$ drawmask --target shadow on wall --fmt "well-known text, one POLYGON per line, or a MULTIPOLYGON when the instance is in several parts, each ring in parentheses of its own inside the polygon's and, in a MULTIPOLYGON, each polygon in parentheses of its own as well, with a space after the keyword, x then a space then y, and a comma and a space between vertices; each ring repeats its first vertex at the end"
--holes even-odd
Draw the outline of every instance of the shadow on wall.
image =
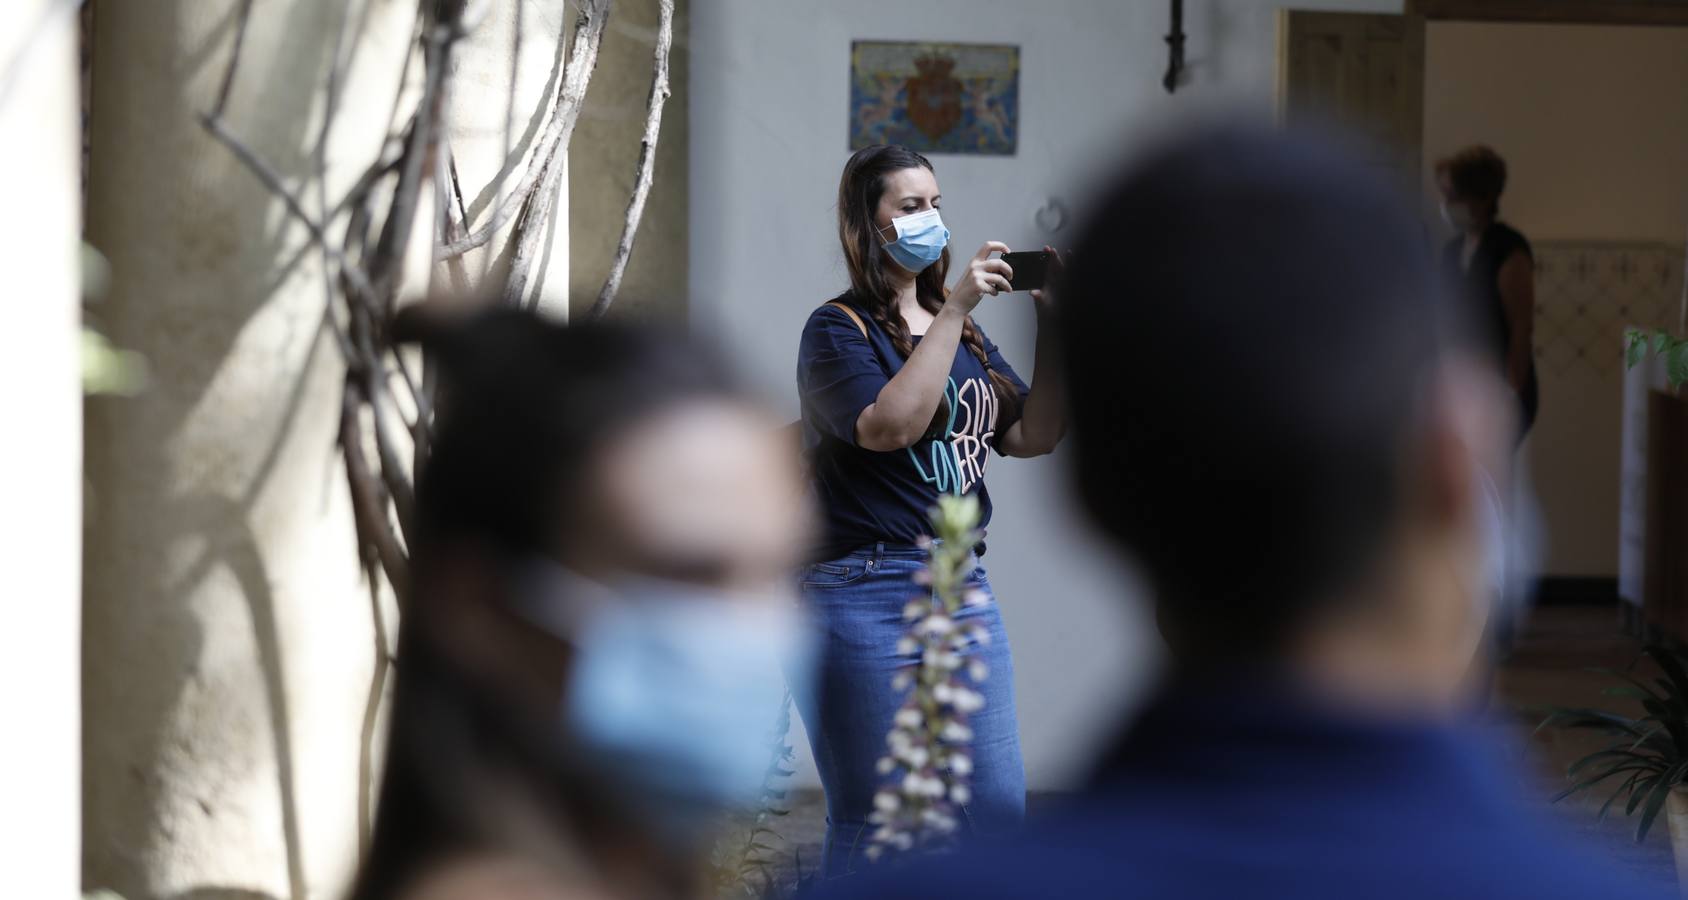
MULTIPOLYGON (((116 342, 147 354, 155 377, 151 391, 134 399, 93 399, 86 404, 86 464, 93 499, 85 551, 83 652, 84 882, 134 897, 154 894, 160 860, 184 856, 175 849, 181 830, 214 831, 225 777, 263 757, 266 736, 275 759, 290 897, 304 898, 306 887, 292 765, 294 753, 271 571, 250 522, 253 507, 271 477, 307 398, 322 339, 320 322, 287 342, 310 347, 281 408, 247 412, 274 440, 240 489, 231 490, 226 468, 245 463, 236 457, 188 459, 174 452, 217 382, 263 360, 229 364, 239 337, 310 253, 308 247, 288 247, 293 230, 255 179, 233 159, 219 163, 181 86, 219 78, 238 25, 235 3, 199 46, 180 46, 193 29, 188 3, 101 5, 96 25, 88 236, 113 264, 113 295, 101 313, 116 342), (207 655, 207 622, 249 616, 266 707, 247 728, 226 718, 227 686, 207 681, 198 665, 207 655), (206 822, 182 822, 189 790, 206 822), (160 53, 175 63, 166 75, 150 72, 160 53), (214 162, 187 172, 183 157, 214 162)), ((259 88, 276 75, 250 66, 239 76, 227 119, 293 183, 306 179, 313 165, 315 91, 259 88)), ((320 86, 329 73, 332 44, 316 38, 340 24, 339 3, 293 3, 285 19, 263 24, 280 42, 271 57, 320 86)), ((205 887, 176 896, 198 900, 271 898, 246 889, 205 887)))

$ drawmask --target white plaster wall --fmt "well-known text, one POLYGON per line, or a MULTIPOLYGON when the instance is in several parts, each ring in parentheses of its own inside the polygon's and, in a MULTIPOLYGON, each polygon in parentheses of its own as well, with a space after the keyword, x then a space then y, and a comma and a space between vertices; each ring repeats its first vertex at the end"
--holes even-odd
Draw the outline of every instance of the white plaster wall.
MULTIPOLYGON (((1192 0, 1185 5, 1191 82, 1169 97, 1159 84, 1167 59, 1168 4, 1152 0, 854 0, 716 0, 696 11, 691 34, 690 308, 695 330, 724 340, 747 372, 785 412, 796 417, 794 370, 798 336, 809 311, 847 285, 832 218, 838 173, 847 156, 848 53, 852 39, 890 39, 1008 43, 1021 47, 1019 154, 1013 157, 934 156, 954 248, 964 258, 988 238, 1027 248, 1044 243, 1031 214, 1048 197, 1078 209, 1097 182, 1084 174, 1123 158, 1137 141, 1191 115, 1269 113, 1276 88, 1276 10, 1285 4, 1255 0, 1192 0)), ((1066 497, 1060 453, 1050 460, 993 462, 989 478, 997 510, 986 563, 1001 600, 1015 654, 1019 713, 1031 787, 1046 790, 1071 785, 1127 700, 1140 692, 1152 670, 1156 646, 1150 621, 1129 601, 1138 591, 1080 528, 1066 497)), ((1030 377, 1034 331, 1028 302, 1020 295, 984 304, 978 318, 1015 367, 1030 377)), ((1300 7, 1398 13, 1400 0, 1292 3, 1300 7)), ((804 759, 801 783, 814 784, 813 767, 804 759)))

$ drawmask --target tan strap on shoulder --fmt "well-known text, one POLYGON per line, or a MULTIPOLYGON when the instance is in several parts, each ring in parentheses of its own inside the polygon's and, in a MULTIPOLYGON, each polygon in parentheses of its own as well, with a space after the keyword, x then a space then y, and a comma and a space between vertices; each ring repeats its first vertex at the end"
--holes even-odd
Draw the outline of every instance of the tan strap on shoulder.
POLYGON ((857 312, 847 304, 840 301, 829 301, 826 305, 838 308, 846 314, 854 323, 865 339, 869 336, 864 322, 857 312))

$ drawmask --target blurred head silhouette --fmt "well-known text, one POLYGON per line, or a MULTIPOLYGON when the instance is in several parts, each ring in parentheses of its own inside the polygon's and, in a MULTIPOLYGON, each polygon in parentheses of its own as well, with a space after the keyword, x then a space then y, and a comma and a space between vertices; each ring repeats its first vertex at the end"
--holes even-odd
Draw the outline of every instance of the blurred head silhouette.
POLYGON ((1481 470, 1503 467, 1510 424, 1502 387, 1464 341, 1465 325, 1437 287, 1419 225, 1393 188, 1330 139, 1234 127, 1184 136, 1150 153, 1106 193, 1076 250, 1063 305, 1079 495, 1096 525, 1131 553, 1153 583, 1160 625, 1180 675, 1214 675, 1236 670, 1277 669, 1368 703, 1444 708, 1457 697, 1488 613, 1481 470))
POLYGON ((413 588, 403 611, 388 760, 373 844, 356 896, 360 899, 415 896, 444 882, 468 880, 467 896, 504 897, 491 885, 526 878, 569 888, 568 896, 676 896, 685 894, 713 825, 734 802, 754 800, 770 758, 769 736, 784 686, 779 667, 800 649, 785 590, 806 529, 794 460, 765 417, 746 402, 713 359, 683 342, 652 332, 594 325, 566 329, 511 309, 449 319, 419 307, 394 323, 398 339, 419 342, 442 373, 434 442, 419 478, 413 588))

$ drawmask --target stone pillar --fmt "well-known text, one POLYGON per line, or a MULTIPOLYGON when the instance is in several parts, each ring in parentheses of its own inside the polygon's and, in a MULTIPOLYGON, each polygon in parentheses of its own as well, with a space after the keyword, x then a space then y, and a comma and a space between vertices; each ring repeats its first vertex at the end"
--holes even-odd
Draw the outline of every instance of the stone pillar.
MULTIPOLYGON (((227 148, 210 139, 196 117, 212 108, 235 41, 238 0, 101 2, 96 23, 87 239, 112 263, 112 287, 101 314, 114 342, 148 357, 151 386, 136 399, 97 399, 88 405, 87 473, 93 491, 84 567, 84 886, 145 898, 327 898, 339 895, 358 859, 360 804, 373 774, 365 744, 379 699, 370 695, 375 646, 368 588, 361 582, 343 468, 335 445, 343 366, 324 326, 324 279, 306 232, 227 148)), ((376 156, 390 126, 416 4, 295 0, 254 4, 224 122, 316 207, 314 153, 337 36, 346 33, 344 93, 328 150, 327 195, 332 204, 376 156)), ((31 590, 30 614, 64 607, 31 590)), ((18 328, 7 333, 38 344, 45 329, 18 328)), ((23 314, 40 314, 47 298, 33 297, 23 314)))
POLYGON ((0 776, 0 792, 9 807, 0 819, 0 842, 7 863, 0 877, 0 895, 22 897, 74 897, 79 883, 78 653, 81 484, 81 409, 78 323, 79 149, 75 16, 48 11, 63 5, 49 0, 22 0, 0 20, 0 60, 16 66, 9 72, 0 64, 0 172, 6 172, 16 215, 0 218, 0 264, 12 302, 7 304, 7 327, 0 330, 0 402, 12 430, 0 469, 0 491, 7 513, 0 521, 0 560, 11 584, 11 622, 0 634, 0 700, 15 729, 0 776))

